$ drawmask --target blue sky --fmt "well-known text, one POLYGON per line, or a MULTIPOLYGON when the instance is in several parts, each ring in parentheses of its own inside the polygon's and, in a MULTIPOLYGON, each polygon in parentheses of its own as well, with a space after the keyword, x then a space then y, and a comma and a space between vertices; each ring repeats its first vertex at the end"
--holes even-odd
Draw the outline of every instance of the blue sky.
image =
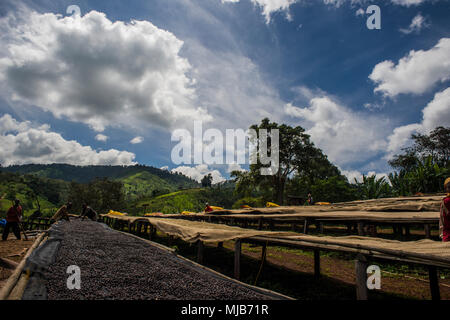
POLYGON ((373 172, 381 175, 392 171, 386 161, 409 143, 408 137, 415 132, 427 133, 438 125, 448 126, 450 119, 450 2, 443 0, 254 0, 48 1, 5 1, 0 4, 0 45, 5 49, 0 55, 0 160, 3 165, 37 162, 63 162, 77 164, 129 164, 135 162, 176 170, 197 178, 210 171, 218 182, 226 177, 231 169, 228 165, 194 166, 173 164, 170 157, 172 148, 171 133, 178 128, 192 129, 193 120, 203 120, 205 128, 229 129, 246 128, 267 116, 275 121, 304 126, 312 139, 349 178, 373 172), (381 30, 368 30, 366 8, 374 3, 381 9, 381 30), (80 18, 65 13, 70 5, 79 6, 81 14, 80 18))

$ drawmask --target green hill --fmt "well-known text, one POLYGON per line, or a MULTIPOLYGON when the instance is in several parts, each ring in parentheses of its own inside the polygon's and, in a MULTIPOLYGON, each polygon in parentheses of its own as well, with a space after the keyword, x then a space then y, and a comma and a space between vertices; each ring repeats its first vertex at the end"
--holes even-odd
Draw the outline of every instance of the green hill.
POLYGON ((77 166, 65 164, 51 164, 47 165, 35 164, 17 165, 2 168, 2 171, 23 174, 29 174, 43 178, 58 179, 70 182, 87 183, 97 178, 108 178, 112 180, 120 181, 124 184, 124 188, 127 199, 131 201, 141 198, 146 198, 172 192, 179 190, 198 187, 199 183, 181 174, 173 173, 169 171, 147 166, 140 165, 130 166, 77 166))
POLYGON ((183 211, 199 212, 203 210, 207 201, 210 205, 219 206, 226 208, 231 208, 236 199, 233 194, 234 184, 227 181, 225 184, 215 185, 211 188, 198 188, 186 190, 182 190, 146 199, 141 199, 134 204, 135 212, 131 213, 138 215, 143 215, 144 211, 144 206, 146 204, 145 213, 158 212, 169 214, 181 213, 183 211))
POLYGON ((30 175, 23 175, 15 173, 5 172, 0 171, 0 214, 3 214, 12 204, 12 200, 16 198, 21 200, 21 204, 24 210, 26 216, 38 209, 39 205, 41 210, 45 215, 49 215, 56 210, 57 206, 66 201, 69 190, 70 183, 62 180, 51 179, 30 175))

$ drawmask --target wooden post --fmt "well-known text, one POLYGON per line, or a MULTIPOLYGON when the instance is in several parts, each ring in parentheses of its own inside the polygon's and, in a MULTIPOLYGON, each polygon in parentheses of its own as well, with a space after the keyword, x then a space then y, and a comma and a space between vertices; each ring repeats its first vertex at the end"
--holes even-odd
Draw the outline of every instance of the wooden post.
POLYGON ((317 279, 321 278, 320 277, 320 251, 318 250, 314 250, 314 277, 317 279))
POLYGON ((405 236, 410 236, 410 226, 409 225, 405 225, 404 230, 405 228, 405 236))
POLYGON ((308 229, 309 223, 308 219, 306 219, 305 218, 304 223, 303 233, 306 234, 308 233, 308 229))
POLYGON ((292 223, 291 228, 291 229, 294 233, 296 230, 296 224, 294 223, 292 223))
POLYGON ((368 299, 367 276, 367 269, 368 265, 367 260, 365 256, 361 254, 358 254, 355 263, 356 285, 356 296, 357 300, 366 300, 368 299))
POLYGON ((364 223, 362 222, 358 222, 357 226, 358 230, 358 235, 360 236, 364 236, 364 223))
POLYGON ((321 222, 319 224, 319 230, 320 234, 323 234, 324 232, 324 224, 325 223, 321 222))
POLYGON ((149 240, 153 240, 152 239, 154 233, 154 229, 153 225, 150 225, 149 238, 149 240))
POLYGON ((241 240, 239 239, 238 238, 235 242, 235 247, 234 258, 235 256, 234 263, 234 278, 238 280, 240 279, 240 273, 241 247, 241 240))
POLYGON ((428 240, 429 239, 431 238, 431 233, 430 226, 429 224, 425 224, 424 226, 425 236, 428 240))
POLYGON ((440 293, 438 275, 437 268, 434 266, 430 266, 428 267, 429 273, 429 278, 430 288, 432 300, 440 300, 440 293))
POLYGON ((262 230, 263 226, 263 219, 261 218, 259 218, 258 223, 258 230, 262 230))
POLYGON ((267 250, 267 243, 264 243, 262 247, 261 259, 263 262, 264 264, 266 260, 267 250))
POLYGON ((352 225, 351 224, 347 224, 347 233, 351 234, 352 230, 352 225))
POLYGON ((199 264, 203 264, 204 250, 204 246, 203 241, 199 240, 197 242, 198 249, 197 252, 197 261, 199 264))

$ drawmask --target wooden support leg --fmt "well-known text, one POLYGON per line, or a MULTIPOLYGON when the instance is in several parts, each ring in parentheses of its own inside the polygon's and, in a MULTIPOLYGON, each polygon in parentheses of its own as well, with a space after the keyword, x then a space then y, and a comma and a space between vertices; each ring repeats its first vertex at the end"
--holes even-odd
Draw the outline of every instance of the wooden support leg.
POLYGON ((238 280, 240 279, 240 271, 241 253, 241 241, 242 240, 238 239, 235 242, 235 250, 234 255, 235 259, 234 260, 234 278, 238 280))
POLYGON ((306 220, 305 218, 304 223, 303 233, 306 234, 308 233, 309 222, 307 218, 306 220))
POLYGON ((223 248, 223 242, 218 242, 217 248, 218 247, 219 248, 223 248))
POLYGON ((364 255, 358 254, 357 258, 355 261, 356 284, 356 296, 357 300, 366 300, 368 299, 367 276, 367 269, 368 265, 367 260, 364 255))
POLYGON ((201 264, 203 264, 204 250, 204 246, 203 241, 198 240, 197 245, 198 248, 197 253, 197 262, 201 264))
POLYGON ((358 230, 358 235, 360 236, 364 236, 364 223, 362 222, 358 222, 357 226, 358 230))
POLYGON ((154 229, 153 225, 150 225, 149 238, 149 240, 152 240, 153 235, 154 231, 154 229))
POLYGON ((430 226, 429 224, 425 224, 424 226, 425 236, 428 240, 429 239, 431 238, 431 233, 430 226))
POLYGON ((432 300, 440 300, 440 293, 438 275, 437 268, 434 266, 430 266, 428 267, 429 273, 429 278, 430 288, 432 300))
POLYGON ((321 222, 319 224, 319 230, 320 234, 323 234, 324 232, 324 224, 325 223, 321 222))
POLYGON ((295 232, 296 230, 296 224, 294 223, 292 223, 291 227, 291 231, 295 232))
POLYGON ((318 250, 314 250, 314 277, 317 279, 321 278, 320 277, 320 251, 318 250))
POLYGON ((263 226, 263 219, 261 218, 259 218, 258 223, 258 230, 262 230, 263 226))
POLYGON ((349 235, 352 231, 352 225, 350 224, 345 225, 347 226, 347 233, 349 233, 349 235))
POLYGON ((405 236, 410 236, 410 226, 407 225, 404 227, 405 231, 405 236))
POLYGON ((263 262, 264 264, 266 260, 267 248, 267 243, 264 243, 262 247, 261 259, 263 262))

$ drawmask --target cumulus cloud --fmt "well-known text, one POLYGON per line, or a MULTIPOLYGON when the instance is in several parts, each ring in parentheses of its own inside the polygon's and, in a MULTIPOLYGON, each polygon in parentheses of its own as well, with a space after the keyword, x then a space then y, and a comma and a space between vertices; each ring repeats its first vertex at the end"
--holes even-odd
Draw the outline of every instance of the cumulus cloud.
POLYGON ((330 160, 342 166, 354 162, 361 162, 366 161, 371 158, 384 151, 386 147, 386 142, 384 137, 384 133, 387 129, 387 120, 365 114, 359 114, 336 102, 326 95, 317 97, 311 99, 308 107, 300 108, 288 103, 285 107, 285 112, 289 116, 306 120, 307 133, 311 135, 312 141, 322 149, 329 156, 330 160))
POLYGON ((369 76, 372 81, 378 85, 373 91, 380 92, 389 97, 393 97, 403 93, 421 94, 431 89, 435 84, 446 81, 450 79, 450 38, 442 38, 434 47, 428 50, 411 50, 408 55, 400 59, 397 65, 392 61, 387 60, 377 64, 369 76))
POLYGON ((229 164, 227 170, 228 173, 230 173, 234 171, 246 171, 246 170, 242 168, 239 164, 235 163, 231 164, 229 164))
POLYGON ((425 17, 424 17, 419 13, 413 18, 411 23, 410 24, 407 28, 401 28, 400 31, 401 32, 405 34, 409 34, 415 32, 415 33, 419 33, 423 28, 427 28, 431 25, 427 22, 425 17))
POLYGON ((0 19, 0 46, 3 50, 0 62, 0 79, 3 84, 2 93, 12 100, 20 100, 51 112, 58 118, 65 117, 70 120, 89 124, 95 131, 103 131, 105 127, 111 125, 140 127, 144 125, 156 125, 164 127, 171 127, 188 119, 212 120, 206 110, 196 105, 195 80, 187 76, 192 67, 187 60, 179 55, 183 42, 170 32, 158 28, 148 21, 112 22, 103 13, 92 11, 81 17, 77 16, 64 17, 51 13, 40 14, 25 8, 10 13, 0 19))
POLYGON ((108 138, 108 136, 101 134, 97 134, 95 137, 96 140, 99 141, 106 142, 108 138))
POLYGON ((183 174, 201 183, 201 179, 206 175, 210 173, 211 173, 213 179, 212 183, 214 184, 222 182, 226 180, 218 170, 210 170, 206 164, 201 164, 193 167, 185 166, 180 166, 171 170, 173 172, 178 172, 183 174))
POLYGON ((394 155, 400 152, 410 141, 410 137, 412 133, 418 133, 427 134, 438 126, 447 126, 450 122, 450 87, 443 91, 436 93, 432 101, 428 103, 426 107, 422 111, 423 117, 420 123, 411 124, 398 127, 394 129, 393 134, 388 137, 388 153, 387 158, 390 159, 394 155))
POLYGON ((131 140, 130 141, 131 144, 137 144, 142 143, 144 139, 142 138, 144 137, 138 136, 136 137, 131 140))
POLYGON ((64 163, 76 165, 130 165, 135 164, 134 160, 135 154, 125 151, 121 151, 113 149, 102 151, 93 150, 90 146, 83 146, 76 141, 72 140, 65 140, 59 133, 51 132, 49 125, 44 125, 35 127, 28 121, 20 122, 13 118, 7 113, 0 118, 0 163, 5 166, 16 164, 39 163, 45 164, 54 163, 64 163))

